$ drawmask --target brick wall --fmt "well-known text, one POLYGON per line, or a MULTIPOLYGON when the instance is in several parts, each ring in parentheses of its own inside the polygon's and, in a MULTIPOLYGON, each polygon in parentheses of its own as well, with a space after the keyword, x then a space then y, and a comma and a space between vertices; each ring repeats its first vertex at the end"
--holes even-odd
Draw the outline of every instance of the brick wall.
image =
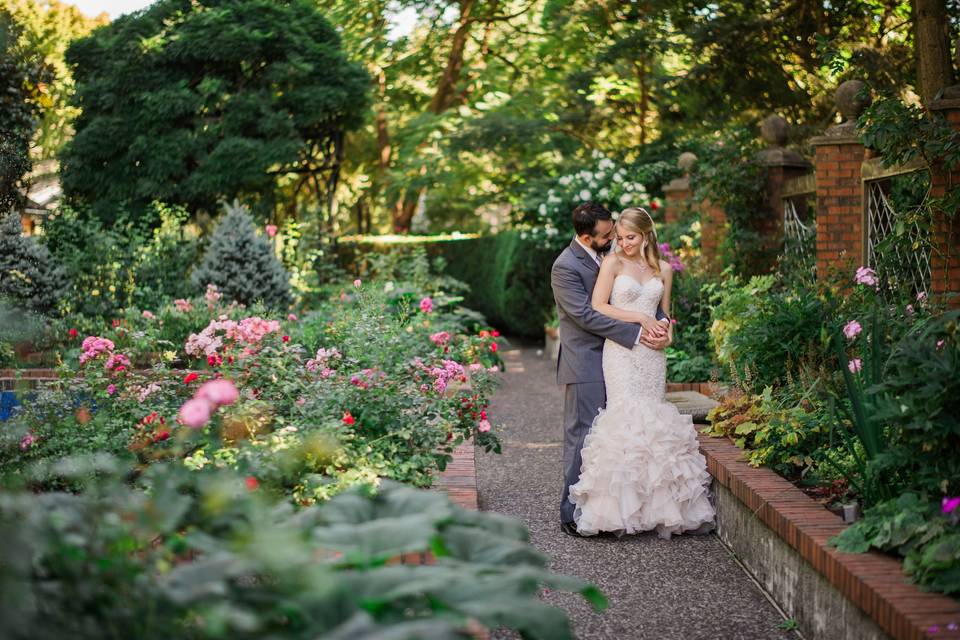
POLYGON ((864 230, 863 225, 864 217, 861 178, 861 169, 865 154, 864 146, 856 138, 839 136, 822 136, 811 141, 815 147, 817 228, 816 245, 818 274, 824 274, 835 268, 844 272, 863 264, 864 230))
POLYGON ((707 268, 716 271, 722 269, 721 247, 726 234, 727 219, 723 208, 707 200, 700 202, 701 230, 701 255, 707 268))
MULTIPOLYGON (((960 294, 960 219, 957 212, 940 212, 934 222, 933 233, 934 249, 931 264, 932 272, 931 287, 933 296, 949 293, 960 294), (952 225, 949 217, 953 217, 952 225)), ((931 194, 934 198, 943 197, 949 188, 960 187, 960 173, 942 170, 934 170, 931 177, 931 194)), ((930 107, 931 111, 937 112, 943 115, 956 131, 960 131, 960 99, 935 101, 930 107)), ((953 296, 947 300, 951 307, 960 308, 960 296, 953 296)))
POLYGON ((678 179, 663 188, 664 194, 663 221, 668 224, 673 223, 685 218, 691 205, 691 200, 692 194, 690 190, 688 179, 678 179))

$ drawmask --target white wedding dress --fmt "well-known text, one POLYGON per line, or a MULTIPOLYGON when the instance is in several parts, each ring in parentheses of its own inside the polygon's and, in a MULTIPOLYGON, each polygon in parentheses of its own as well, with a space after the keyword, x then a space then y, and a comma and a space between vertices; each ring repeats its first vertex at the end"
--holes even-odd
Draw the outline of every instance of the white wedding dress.
MULTIPOLYGON (((575 505, 574 519, 582 536, 611 531, 619 535, 655 530, 664 538, 687 531, 705 532, 712 529, 714 510, 708 499, 709 476, 704 458, 699 452, 695 429, 690 416, 680 414, 673 404, 665 400, 666 361, 664 352, 641 345, 629 349, 606 339, 602 359, 607 399, 606 409, 601 409, 584 441, 580 479, 570 490, 570 499, 575 505)), ((642 283, 622 273, 615 278, 610 301, 614 307, 655 315, 663 293, 663 282, 657 277, 642 283)))

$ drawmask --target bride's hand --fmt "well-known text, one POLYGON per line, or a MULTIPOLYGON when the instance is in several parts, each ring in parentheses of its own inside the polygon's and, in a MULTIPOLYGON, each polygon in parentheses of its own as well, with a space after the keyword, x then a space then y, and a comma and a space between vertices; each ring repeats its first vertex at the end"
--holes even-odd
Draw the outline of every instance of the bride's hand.
POLYGON ((643 328, 644 333, 650 336, 661 336, 667 333, 668 324, 664 324, 664 321, 659 321, 655 318, 646 314, 639 313, 638 316, 638 320, 643 328))

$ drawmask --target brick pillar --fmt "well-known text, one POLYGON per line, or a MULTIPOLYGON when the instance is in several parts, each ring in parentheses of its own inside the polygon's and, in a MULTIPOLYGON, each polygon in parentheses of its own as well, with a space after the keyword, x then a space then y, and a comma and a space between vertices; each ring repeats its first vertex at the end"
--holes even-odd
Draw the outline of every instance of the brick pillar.
MULTIPOLYGON (((946 294, 955 294, 945 299, 951 308, 960 308, 960 211, 946 212, 940 211, 935 216, 932 232, 933 251, 931 263, 931 293, 938 298, 946 294)), ((951 189, 960 187, 960 168, 956 168, 952 171, 945 167, 935 167, 931 176, 931 197, 940 199, 951 189)), ((955 131, 960 131, 960 97, 954 97, 955 92, 948 91, 943 94, 951 96, 932 102, 928 108, 932 112, 943 117, 955 131)))
POLYGON ((701 254, 704 265, 709 270, 718 271, 722 266, 721 246, 725 237, 727 220, 724 209, 720 206, 714 204, 708 200, 703 200, 700 204, 701 234, 701 254))
POLYGON ((784 209, 782 197, 784 183, 790 179, 808 174, 811 168, 810 163, 798 153, 785 147, 789 134, 789 125, 785 119, 776 115, 771 115, 764 120, 761 126, 762 136, 768 147, 757 154, 757 162, 766 168, 766 180, 764 206, 762 210, 758 211, 752 225, 763 240, 763 254, 767 263, 755 265, 755 270, 760 273, 769 271, 776 265, 776 258, 783 250, 783 223, 784 209))
POLYGON ((856 120, 869 103, 863 92, 865 84, 860 81, 852 80, 841 84, 836 93, 837 105, 845 120, 842 124, 830 126, 823 135, 810 140, 815 149, 817 232, 816 238, 817 274, 823 275, 834 269, 849 271, 865 262, 865 238, 863 193, 861 170, 866 151, 856 132, 856 120))
POLYGON ((669 224, 685 219, 692 209, 692 192, 690 185, 689 173, 697 159, 693 153, 685 152, 679 156, 677 164, 684 173, 683 177, 676 178, 662 187, 665 196, 664 207, 664 222, 669 224))

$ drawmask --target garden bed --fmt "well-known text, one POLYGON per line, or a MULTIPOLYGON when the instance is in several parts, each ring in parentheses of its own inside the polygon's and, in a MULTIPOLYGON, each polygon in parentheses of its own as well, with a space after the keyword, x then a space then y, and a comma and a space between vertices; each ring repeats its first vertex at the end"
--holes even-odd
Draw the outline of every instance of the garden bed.
POLYGON ((786 480, 769 469, 752 467, 741 459, 744 452, 726 439, 700 435, 700 446, 712 475, 717 503, 718 534, 789 616, 798 622, 800 630, 808 639, 893 637, 899 639, 941 638, 960 638, 960 602, 947 596, 922 591, 904 576, 900 560, 878 553, 844 554, 827 545, 828 540, 846 529, 842 520, 786 480))

